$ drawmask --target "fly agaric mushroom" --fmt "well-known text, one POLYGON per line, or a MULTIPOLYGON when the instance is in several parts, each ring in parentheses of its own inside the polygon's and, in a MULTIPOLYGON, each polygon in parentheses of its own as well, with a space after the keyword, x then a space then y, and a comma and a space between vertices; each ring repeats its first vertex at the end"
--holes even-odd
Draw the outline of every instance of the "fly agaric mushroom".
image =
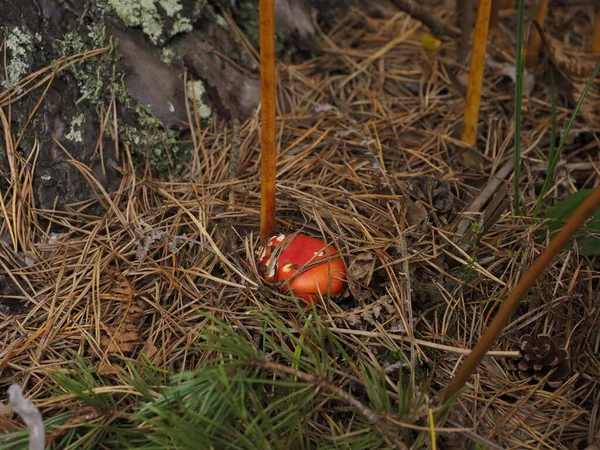
POLYGON ((282 283, 282 288, 309 303, 317 301, 321 295, 329 294, 333 297, 340 295, 344 290, 346 283, 346 272, 345 265, 337 249, 332 245, 328 246, 321 240, 301 234, 280 234, 272 237, 259 250, 259 269, 262 277, 270 282, 282 283))

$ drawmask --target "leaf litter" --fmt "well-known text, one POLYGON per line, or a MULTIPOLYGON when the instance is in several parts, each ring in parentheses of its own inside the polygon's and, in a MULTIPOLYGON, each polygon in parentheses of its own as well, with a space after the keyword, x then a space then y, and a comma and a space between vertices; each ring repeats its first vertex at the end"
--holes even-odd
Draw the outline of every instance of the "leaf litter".
MULTIPOLYGON (((491 66, 485 82, 476 162, 461 157, 468 151, 456 136, 464 103, 452 75, 461 69, 454 61, 454 43, 444 42, 423 49, 423 25, 405 14, 369 16, 355 8, 323 37, 322 54, 299 64, 280 64, 279 105, 283 105, 278 168, 278 217, 282 231, 301 229, 336 244, 350 266, 351 292, 338 303, 327 300, 319 309, 325 325, 352 359, 352 367, 369 367, 383 371, 392 383, 383 396, 397 402, 399 380, 407 367, 428 382, 417 389, 425 392, 411 426, 424 425, 435 394, 447 384, 462 356, 474 345, 500 303, 547 242, 538 236, 542 221, 515 216, 505 208, 473 246, 463 250, 453 224, 467 216, 470 231, 484 210, 462 213, 511 159, 513 87, 491 66)), ((205 312, 236 330, 250 342, 267 322, 246 320, 256 310, 272 310, 290 331, 298 328, 298 312, 293 301, 262 282, 255 263, 259 209, 259 124, 255 115, 235 130, 216 122, 192 131, 195 148, 183 178, 167 181, 131 171, 128 149, 123 149, 121 186, 114 192, 101 192, 96 199, 55 210, 38 210, 31 200, 33 167, 18 154, 10 152, 11 188, 3 192, 3 205, 24 198, 18 209, 3 208, 4 233, 11 237, 2 247, 0 274, 11 287, 1 300, 19 299, 26 311, 2 310, 0 361, 3 387, 19 382, 47 418, 67 413, 74 419, 52 432, 53 440, 82 424, 78 412, 89 406, 72 396, 49 394, 57 370, 72 374, 72 351, 91 362, 88 369, 103 377, 103 390, 121 395, 121 415, 134 410, 136 397, 121 376, 129 370, 123 361, 152 362, 177 374, 215 356, 215 352, 195 349, 198 333, 211 328, 205 312), (235 152, 236 176, 227 167, 235 152)), ((593 442, 597 412, 599 352, 598 263, 575 248, 564 252, 542 276, 457 404, 448 424, 458 429, 438 431, 440 442, 457 436, 499 447, 568 449, 575 442, 593 442), (547 333, 567 344, 572 373, 556 391, 542 383, 529 384, 505 370, 502 361, 522 336, 547 333)), ((551 101, 546 82, 533 85, 524 118, 522 187, 524 211, 532 211, 540 185, 537 166, 547 160, 551 101)), ((552 202, 596 184, 598 150, 586 146, 586 114, 578 126, 578 134, 562 153, 566 165, 586 163, 588 169, 568 172, 568 184, 559 178, 547 201, 552 202)), ((349 395, 364 396, 368 389, 340 359, 329 359, 337 373, 334 388, 324 380, 321 386, 358 408, 390 440, 389 430, 349 395)), ((339 405, 326 404, 311 415, 310 441, 332 438, 334 417, 351 423, 353 415, 339 405)), ((47 72, 38 71, 19 87, 19 95, 0 94, 0 104, 4 109, 23 95, 39 95, 31 86, 52 81, 47 72)), ((504 68, 509 67, 512 49, 490 48, 490 57, 504 68)), ((558 104, 558 121, 568 116, 570 104, 558 104)), ((281 348, 290 345, 284 332, 274 331, 281 348)), ((549 19, 549 32, 561 37, 560 27, 549 19)), ((577 32, 591 36, 591 23, 585 22, 577 32)), ((92 173, 79 166, 96 189, 99 185, 92 173)), ((285 370, 267 360, 259 367, 285 370)))

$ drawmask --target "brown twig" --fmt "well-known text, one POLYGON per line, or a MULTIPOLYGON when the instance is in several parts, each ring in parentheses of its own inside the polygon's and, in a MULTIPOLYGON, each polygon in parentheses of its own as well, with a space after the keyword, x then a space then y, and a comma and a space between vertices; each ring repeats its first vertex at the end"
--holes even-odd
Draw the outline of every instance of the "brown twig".
POLYGON ((250 362, 256 367, 262 370, 282 373, 287 375, 291 375, 303 381, 314 385, 316 389, 327 391, 349 404, 364 416, 372 425, 376 427, 383 433, 393 442, 395 448, 404 449, 409 448, 399 438, 393 427, 384 420, 386 419, 376 413, 353 396, 324 378, 312 375, 284 365, 257 359, 250 362))
POLYGON ((574 234, 586 221, 600 204, 600 187, 598 187, 577 209, 569 220, 511 292, 507 299, 498 311, 496 316, 481 337, 474 349, 466 358, 464 362, 450 382, 443 395, 443 403, 453 397, 465 384, 480 362, 509 321, 527 292, 533 285, 537 278, 551 262, 558 253, 571 239, 574 234))
MULTIPOLYGON (((234 118, 231 125, 232 127, 231 148, 229 162, 229 181, 233 183, 237 180, 239 167, 240 151, 241 144, 240 131, 240 121, 236 118, 234 118)), ((229 210, 235 210, 236 194, 235 188, 233 185, 230 187, 229 198, 229 210)))
POLYGON ((489 22, 491 6, 491 0, 481 0, 478 5, 476 21, 474 33, 468 84, 463 121, 463 127, 461 135, 461 139, 470 145, 474 145, 476 140, 482 87, 489 27, 489 22))
MULTIPOLYGON (((542 38, 540 33, 536 28, 532 32, 529 42, 526 54, 526 68, 530 69, 536 66, 540 49, 542 44, 542 38)), ((540 0, 536 14, 536 20, 543 29, 548 7, 548 0, 540 0)))
POLYGON ((429 28, 433 34, 440 38, 445 37, 455 39, 460 37, 461 33, 458 29, 441 22, 432 16, 421 6, 415 0, 390 0, 397 8, 413 17, 421 22, 429 28))
POLYGON ((260 55, 261 77, 261 98, 262 132, 261 139, 262 151, 261 174, 261 198, 260 231, 261 241, 265 243, 269 235, 275 227, 276 161, 276 85, 275 62, 275 19, 274 0, 260 0, 260 55))

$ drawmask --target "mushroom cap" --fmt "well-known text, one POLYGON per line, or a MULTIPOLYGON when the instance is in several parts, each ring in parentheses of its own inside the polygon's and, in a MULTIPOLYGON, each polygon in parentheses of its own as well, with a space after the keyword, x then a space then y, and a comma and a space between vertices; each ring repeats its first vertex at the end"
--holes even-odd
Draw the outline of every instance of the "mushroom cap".
POLYGON ((302 234, 282 234, 271 237, 265 246, 259 250, 259 261, 263 277, 268 281, 282 283, 283 289, 290 291, 296 296, 308 302, 317 301, 321 295, 327 295, 336 296, 342 293, 346 284, 346 270, 345 265, 337 249, 332 245, 326 245, 322 240, 302 234))

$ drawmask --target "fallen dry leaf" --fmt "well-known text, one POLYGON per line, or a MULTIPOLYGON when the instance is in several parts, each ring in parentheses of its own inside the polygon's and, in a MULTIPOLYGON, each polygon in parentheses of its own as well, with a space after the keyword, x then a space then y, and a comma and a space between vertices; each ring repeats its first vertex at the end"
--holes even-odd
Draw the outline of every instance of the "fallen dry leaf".
POLYGON ((406 207, 407 212, 406 215, 406 221, 409 226, 419 226, 427 220, 428 216, 426 208, 420 200, 413 202, 411 201, 407 202, 406 207))
POLYGON ((107 335, 102 338, 101 343, 106 352, 112 353, 113 352, 130 353, 134 351, 137 346, 141 341, 138 328, 129 324, 125 324, 124 329, 120 329, 119 327, 109 327, 107 330, 107 335))
POLYGON ((369 253, 362 253, 353 258, 350 264, 348 271, 349 276, 354 280, 358 282, 363 283, 367 285, 369 284, 372 276, 375 264, 375 259, 373 255, 369 253))
POLYGON ((143 322, 144 314, 144 310, 135 304, 135 294, 131 285, 128 281, 123 279, 117 284, 112 292, 102 295, 101 299, 105 300, 105 307, 103 311, 108 320, 113 320, 110 324, 104 323, 104 334, 101 339, 101 345, 106 353, 117 353, 130 354, 142 343, 139 326, 143 322))
MULTIPOLYGON (((558 39, 548 35, 547 38, 551 59, 554 65, 571 86, 570 96, 574 103, 578 102, 582 94, 589 79, 593 72, 598 61, 597 54, 582 52, 558 39)), ((600 95, 600 80, 596 78, 587 94, 587 96, 580 109, 580 114, 587 122, 593 126, 597 124, 600 119, 600 109, 599 105, 600 95)))

